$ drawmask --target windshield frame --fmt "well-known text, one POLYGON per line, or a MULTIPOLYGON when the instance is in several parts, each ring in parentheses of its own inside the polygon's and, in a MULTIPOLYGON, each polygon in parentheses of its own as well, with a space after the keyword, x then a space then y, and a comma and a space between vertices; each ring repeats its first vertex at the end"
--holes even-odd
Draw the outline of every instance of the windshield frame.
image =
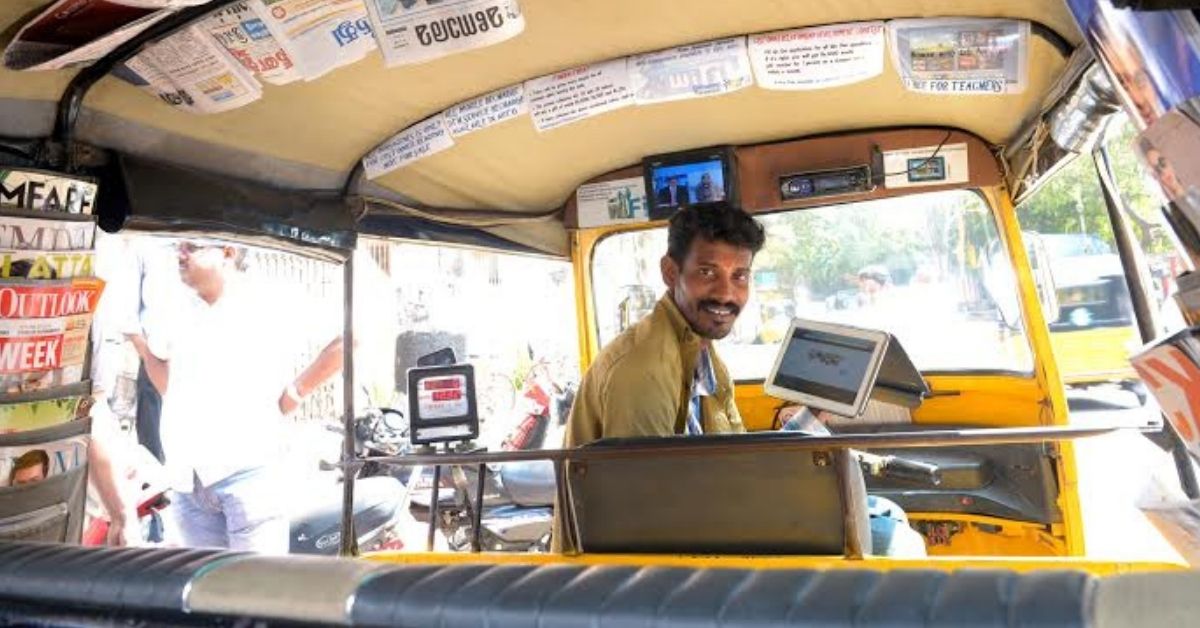
MULTIPOLYGON (((751 213, 755 218, 785 213, 810 211, 862 202, 879 201, 931 193, 955 191, 967 192, 977 197, 987 209, 1006 260, 1014 275, 1015 295, 1019 303, 1023 300, 1018 271, 1013 259, 1007 233, 998 209, 990 200, 990 196, 978 187, 954 187, 936 190, 917 190, 909 193, 879 198, 869 198, 860 200, 840 201, 835 196, 826 203, 790 208, 780 207, 751 213)), ((607 228, 589 229, 604 232, 594 239, 588 252, 587 272, 579 271, 586 279, 586 284, 577 283, 581 293, 587 300, 590 312, 589 320, 585 321, 587 335, 594 338, 596 345, 596 356, 606 345, 601 343, 600 317, 597 307, 597 289, 595 256, 602 243, 614 236, 667 228, 667 221, 656 221, 648 223, 607 228)), ((1030 324, 1024 307, 1018 307, 1023 331, 1021 335, 1030 360, 1030 370, 1022 370, 998 368, 930 369, 918 369, 922 376, 955 377, 1001 376, 1032 380, 1037 379, 1039 364, 1044 359, 1037 351, 1029 330, 1030 324)), ((735 385, 762 385, 765 381, 765 376, 752 378, 734 378, 735 385)), ((655 293, 661 297, 666 287, 658 286, 655 293)))

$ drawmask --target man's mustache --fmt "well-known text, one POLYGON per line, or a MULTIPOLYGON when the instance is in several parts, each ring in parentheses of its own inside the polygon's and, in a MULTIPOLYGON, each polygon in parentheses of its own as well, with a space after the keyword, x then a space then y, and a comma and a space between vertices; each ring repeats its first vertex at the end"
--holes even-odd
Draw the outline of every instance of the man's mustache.
POLYGON ((712 307, 713 308, 722 308, 729 309, 734 316, 740 315, 740 308, 736 303, 730 302, 720 302, 716 300, 701 300, 698 305, 701 309, 712 307))

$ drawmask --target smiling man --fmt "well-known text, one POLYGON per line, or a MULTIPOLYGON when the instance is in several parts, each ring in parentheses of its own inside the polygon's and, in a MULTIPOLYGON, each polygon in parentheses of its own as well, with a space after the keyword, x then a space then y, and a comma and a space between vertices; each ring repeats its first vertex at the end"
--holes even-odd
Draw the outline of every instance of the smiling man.
POLYGON ((729 334, 750 293, 753 257, 762 248, 765 238, 762 226, 745 212, 721 207, 688 207, 675 214, 670 222, 667 254, 661 260, 661 272, 667 291, 652 313, 620 335, 604 348, 584 377, 570 417, 565 446, 576 447, 601 438, 738 432, 745 431, 734 401, 734 385, 712 342, 729 334))

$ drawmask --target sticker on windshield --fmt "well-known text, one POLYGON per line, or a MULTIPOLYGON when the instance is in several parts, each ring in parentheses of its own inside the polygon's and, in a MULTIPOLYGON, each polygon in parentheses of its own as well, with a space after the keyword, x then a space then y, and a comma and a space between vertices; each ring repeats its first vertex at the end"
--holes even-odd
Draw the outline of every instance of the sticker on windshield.
POLYGON ((576 193, 578 226, 582 228, 628 223, 645 222, 649 220, 649 212, 644 178, 639 176, 611 181, 585 184, 579 187, 576 193))
POLYGON ((367 155, 362 161, 367 178, 373 179, 454 146, 454 142, 446 125, 444 114, 440 113, 402 131, 367 155))
POLYGON ((625 58, 583 66, 530 80, 525 85, 531 115, 536 129, 542 132, 597 115, 625 107, 635 102, 625 58))
POLYGON ((857 23, 780 31, 749 36, 749 53, 757 83, 765 89, 784 90, 810 90, 852 84, 878 76, 883 72, 885 31, 883 22, 857 23))
POLYGON ((528 112, 524 86, 517 84, 453 106, 444 112, 447 126, 452 137, 456 138, 523 115, 528 112))
POLYGON ((525 22, 517 0, 365 0, 380 49, 388 67, 425 62, 452 54, 497 44, 515 36, 523 31, 525 22))
POLYGON ((889 22, 890 42, 893 60, 904 84, 911 91, 936 94, 1018 94, 1025 90, 1027 79, 1028 47, 1030 27, 1027 21, 1009 20, 944 18, 921 20, 897 20, 889 22))
POLYGON ((963 183, 969 181, 969 171, 967 143, 939 145, 893 151, 884 151, 883 156, 886 188, 896 188, 963 183))
POLYGON ((754 84, 744 37, 735 37, 684 46, 630 57, 628 63, 629 80, 638 104, 648 104, 717 95, 735 91, 754 84))

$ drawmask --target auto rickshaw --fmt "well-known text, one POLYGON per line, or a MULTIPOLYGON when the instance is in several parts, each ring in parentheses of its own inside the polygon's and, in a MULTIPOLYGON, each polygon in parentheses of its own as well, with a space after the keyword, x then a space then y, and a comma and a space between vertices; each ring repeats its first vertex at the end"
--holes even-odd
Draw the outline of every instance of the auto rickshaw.
MULTIPOLYGON (((0 159, 10 166, 97 180, 96 215, 104 229, 217 234, 345 264, 345 391, 354 391, 353 250, 359 235, 570 259, 575 283, 581 370, 643 309, 647 276, 664 250, 666 220, 683 204, 703 203, 744 208, 764 224, 769 242, 755 265, 776 284, 773 306, 819 325, 852 325, 904 347, 879 403, 832 423, 832 436, 777 433, 789 402, 768 390, 773 363, 790 337, 751 328, 717 346, 729 364, 748 435, 605 442, 573 450, 483 452, 445 449, 366 461, 353 457, 353 394, 345 393, 347 523, 355 469, 365 463, 478 468, 476 532, 482 522, 485 466, 545 459, 553 467, 559 511, 577 542, 571 554, 386 552, 356 558, 355 534, 345 523, 341 560, 259 556, 209 549, 81 549, 68 544, 0 543, 0 618, 7 622, 210 624, 246 620, 271 625, 606 625, 610 622, 895 625, 1184 625, 1196 615, 1195 578, 1183 560, 1110 560, 1088 556, 1074 441, 1129 427, 1072 424, 1050 328, 1056 290, 1029 256, 1016 206, 1070 160, 1093 159, 1142 340, 1156 338, 1142 260, 1111 171, 1094 148, 1110 117, 1125 108, 1162 158, 1148 159, 1172 200, 1163 212, 1186 256, 1200 256, 1185 163, 1200 147, 1190 129, 1197 21, 1189 11, 1141 12, 1142 2, 1089 1, 760 3, 507 0, 428 2, 263 0, 134 7, 142 21, 111 45, 58 67, 31 23, 72 17, 44 10, 45 0, 18 0, 0 8, 12 54, 0 76, 0 159), (868 494, 898 502, 926 545, 926 558, 877 557, 864 537, 868 494), (864 472, 854 450, 938 469, 936 482, 864 472), (268 34, 298 72, 233 54, 250 46, 218 35, 227 26, 260 43, 268 34), (863 281, 864 267, 886 268, 888 281, 863 281), (1181 45, 1166 52, 1145 31, 1181 45), (1159 120, 1173 120, 1175 132, 1152 132, 1159 120), (999 290, 1013 306, 1001 314, 999 290)), ((1195 490, 1184 438, 1168 433, 1185 490, 1195 490)))

